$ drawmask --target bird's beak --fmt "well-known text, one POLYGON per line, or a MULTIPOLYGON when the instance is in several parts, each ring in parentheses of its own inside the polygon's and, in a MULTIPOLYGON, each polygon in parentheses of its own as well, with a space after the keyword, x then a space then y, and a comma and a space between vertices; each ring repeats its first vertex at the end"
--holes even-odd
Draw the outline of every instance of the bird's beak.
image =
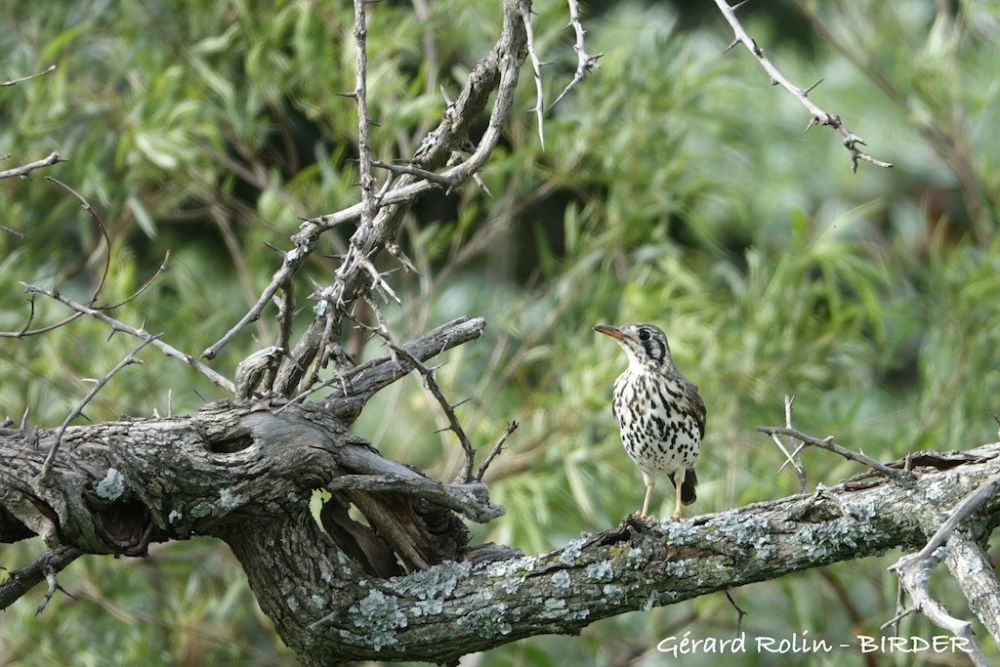
POLYGON ((619 329, 613 326, 600 324, 593 327, 596 332, 606 335, 619 340, 624 340, 626 337, 624 333, 619 329))

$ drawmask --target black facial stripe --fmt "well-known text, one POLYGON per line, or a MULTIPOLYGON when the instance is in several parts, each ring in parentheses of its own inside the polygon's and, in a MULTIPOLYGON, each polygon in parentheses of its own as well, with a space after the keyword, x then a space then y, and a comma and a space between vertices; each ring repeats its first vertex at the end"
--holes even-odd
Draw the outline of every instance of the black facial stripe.
POLYGON ((651 337, 648 339, 641 342, 647 356, 652 359, 657 361, 661 361, 663 357, 663 347, 655 337, 651 337))

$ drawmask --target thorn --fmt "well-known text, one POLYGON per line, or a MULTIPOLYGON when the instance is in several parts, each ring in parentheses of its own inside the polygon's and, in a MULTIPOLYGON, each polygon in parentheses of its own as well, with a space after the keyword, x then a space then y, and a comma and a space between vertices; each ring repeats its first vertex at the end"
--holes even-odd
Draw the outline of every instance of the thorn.
POLYGON ((730 8, 734 13, 750 2, 750 0, 742 0, 744 1, 738 3, 738 4, 734 5, 730 8))
POLYGON ((356 91, 351 91, 349 92, 340 92, 335 94, 338 96, 352 98, 352 99, 357 97, 357 95, 356 91))
POLYGON ((803 131, 803 135, 815 125, 818 124, 819 120, 817 116, 812 116, 809 122, 806 127, 803 131))
POLYGON ((735 38, 724 50, 723 53, 727 53, 728 52, 738 45, 740 42, 739 38, 735 38))
POLYGON ((809 96, 807 95, 825 80, 822 77, 821 79, 811 86, 803 91, 802 92, 804 96, 809 96))
POLYGON ((451 406, 453 410, 467 403, 472 400, 472 397, 468 397, 456 403, 451 406))

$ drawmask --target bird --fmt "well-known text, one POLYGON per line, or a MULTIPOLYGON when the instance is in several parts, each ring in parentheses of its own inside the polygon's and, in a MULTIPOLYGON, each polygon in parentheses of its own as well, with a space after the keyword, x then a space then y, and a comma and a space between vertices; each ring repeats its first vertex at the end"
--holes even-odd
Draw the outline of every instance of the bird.
POLYGON ((692 504, 696 499, 697 476, 695 468, 706 426, 706 409, 697 386, 680 373, 672 359, 666 334, 654 324, 636 323, 619 327, 603 324, 595 325, 594 330, 615 339, 625 352, 629 366, 616 380, 613 387, 613 414, 619 426, 623 446, 642 473, 646 488, 646 493, 639 516, 644 519, 649 517, 648 512, 657 474, 666 474, 675 488, 675 508, 672 518, 678 522, 681 518, 681 506, 692 504))

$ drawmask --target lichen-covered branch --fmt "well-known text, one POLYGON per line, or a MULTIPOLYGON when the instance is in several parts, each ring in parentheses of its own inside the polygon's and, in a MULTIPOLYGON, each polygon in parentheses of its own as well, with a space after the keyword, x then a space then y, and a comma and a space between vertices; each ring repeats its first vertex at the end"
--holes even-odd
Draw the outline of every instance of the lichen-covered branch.
MULTIPOLYGON (((1000 472, 1000 443, 956 455, 925 453, 911 459, 914 478, 908 487, 869 472, 818 494, 795 496, 652 527, 628 519, 615 529, 579 538, 548 554, 515 557, 496 549, 491 557, 470 559, 463 527, 441 503, 460 507, 481 501, 474 492, 422 483, 419 472, 383 458, 327 411, 297 404, 279 412, 266 402, 212 404, 193 416, 69 427, 48 484, 37 484, 37 472, 56 437, 55 431, 0 430, 0 455, 12 463, 0 470, 0 502, 7 526, 23 525, 53 546, 67 545, 89 553, 140 553, 148 542, 211 534, 227 542, 240 560, 263 609, 305 665, 352 659, 411 659, 445 661, 531 635, 575 632, 601 618, 678 601, 839 561, 873 555, 894 547, 919 548, 933 531, 926 521, 928 504, 949 508, 1000 472), (338 503, 319 527, 308 510, 312 488, 332 488, 338 503), (346 517, 345 503, 353 503, 366 514, 376 533, 346 517)), ((1000 499, 992 496, 967 518, 987 532, 1000 522, 1000 499)))

